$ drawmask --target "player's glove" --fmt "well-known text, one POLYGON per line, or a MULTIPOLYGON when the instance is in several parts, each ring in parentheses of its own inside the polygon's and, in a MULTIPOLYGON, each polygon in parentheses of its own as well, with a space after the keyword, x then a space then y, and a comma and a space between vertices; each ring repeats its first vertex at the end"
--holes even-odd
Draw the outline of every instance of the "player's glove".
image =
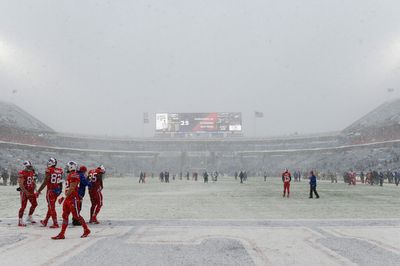
POLYGON ((15 190, 19 192, 21 191, 21 188, 19 187, 15 190))
POLYGON ((62 197, 58 199, 58 203, 61 204, 63 203, 64 199, 64 197, 62 197))

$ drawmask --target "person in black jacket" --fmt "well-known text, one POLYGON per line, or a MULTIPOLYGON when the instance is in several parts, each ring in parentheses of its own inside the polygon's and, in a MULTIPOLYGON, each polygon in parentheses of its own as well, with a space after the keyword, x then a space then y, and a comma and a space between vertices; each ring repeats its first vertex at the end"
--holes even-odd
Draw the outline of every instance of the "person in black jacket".
POLYGON ((162 172, 164 171, 160 172, 159 177, 161 182, 164 182, 164 172, 162 172))
POLYGON ((400 173, 397 169, 394 173, 394 177, 396 186, 398 186, 400 182, 400 173))
POLYGON ((208 183, 208 176, 209 176, 206 170, 203 174, 204 183, 208 183))
POLYGON ((240 182, 241 183, 243 183, 244 177, 244 172, 242 171, 241 170, 239 174, 240 182))

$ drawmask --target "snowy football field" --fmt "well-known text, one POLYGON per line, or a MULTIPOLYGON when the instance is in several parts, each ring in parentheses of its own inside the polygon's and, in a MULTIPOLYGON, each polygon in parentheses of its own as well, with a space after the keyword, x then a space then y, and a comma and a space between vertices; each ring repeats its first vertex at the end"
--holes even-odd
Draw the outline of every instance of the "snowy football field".
MULTIPOLYGON (((99 216, 100 225, 91 225, 92 234, 86 239, 80 239, 81 227, 69 227, 64 241, 54 241, 49 238, 59 233, 58 229, 43 228, 38 225, 29 225, 25 228, 18 228, 16 218, 19 207, 19 196, 14 187, 0 187, 0 265, 7 265, 355 265, 397 265, 400 260, 400 188, 385 183, 384 187, 362 185, 350 186, 341 183, 319 182, 318 189, 321 199, 308 199, 308 185, 306 181, 298 183, 292 182, 290 199, 282 198, 282 185, 278 178, 269 178, 266 183, 260 178, 250 178, 244 185, 230 177, 206 184, 199 181, 173 180, 168 184, 160 183, 157 178, 147 178, 147 184, 138 184, 137 178, 109 178, 105 180, 104 206, 99 216)), ((39 199, 39 205, 34 216, 37 221, 43 218, 47 209, 43 195, 39 199)), ((82 215, 88 220, 89 198, 85 198, 82 215)), ((59 221, 61 216, 61 206, 58 206, 59 221)))

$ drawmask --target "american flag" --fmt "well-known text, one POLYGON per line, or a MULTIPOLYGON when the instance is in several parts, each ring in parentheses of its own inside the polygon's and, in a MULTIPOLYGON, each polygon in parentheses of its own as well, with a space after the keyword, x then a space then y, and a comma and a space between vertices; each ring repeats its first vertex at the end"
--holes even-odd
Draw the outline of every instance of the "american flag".
POLYGON ((256 118, 263 118, 264 117, 264 113, 259 111, 255 111, 254 114, 256 118))

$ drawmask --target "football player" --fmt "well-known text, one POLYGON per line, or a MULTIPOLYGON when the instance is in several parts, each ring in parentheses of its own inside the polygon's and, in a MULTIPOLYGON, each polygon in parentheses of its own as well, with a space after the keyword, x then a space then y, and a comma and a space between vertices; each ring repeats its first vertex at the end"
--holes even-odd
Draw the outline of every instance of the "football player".
POLYGON ((103 197, 102 193, 103 187, 103 177, 106 171, 103 165, 101 165, 95 169, 90 170, 88 176, 91 186, 89 189, 90 201, 91 199, 90 219, 89 223, 99 224, 98 219, 97 221, 97 216, 100 211, 103 204, 103 197))
POLYGON ((287 191, 287 196, 289 199, 290 189, 291 175, 287 168, 282 174, 282 179, 284 186, 283 197, 285 197, 287 191))
POLYGON ((65 190, 65 199, 63 203, 63 215, 62 213, 63 220, 61 232, 56 236, 52 237, 53 240, 65 239, 65 232, 68 226, 68 219, 71 212, 73 217, 74 218, 79 221, 82 226, 84 230, 83 235, 82 233, 81 239, 86 237, 91 233, 83 217, 79 215, 78 207, 79 197, 78 193, 80 180, 79 174, 77 172, 77 163, 71 161, 67 163, 67 170, 68 176, 66 181, 65 190))
MULTIPOLYGON (((87 171, 87 170, 86 166, 83 166, 83 165, 79 167, 78 173, 80 177, 80 181, 78 193, 80 200, 78 204, 78 211, 80 215, 80 211, 81 213, 83 199, 86 193, 86 187, 91 187, 91 184, 89 180, 86 175, 87 171)), ((80 225, 79 221, 74 219, 73 220, 73 225, 80 225)))
POLYGON ((18 177, 19 188, 21 201, 21 207, 19 210, 19 215, 18 226, 27 226, 23 221, 23 217, 26 206, 28 201, 32 204, 29 211, 29 215, 27 221, 31 222, 32 224, 37 223, 33 220, 32 216, 37 206, 37 195, 35 192, 35 172, 31 162, 26 160, 23 164, 24 168, 23 170, 19 172, 18 177))
POLYGON ((47 163, 47 168, 45 174, 45 178, 43 182, 38 190, 38 196, 47 185, 46 202, 47 200, 48 210, 45 219, 40 221, 42 226, 46 227, 49 219, 51 217, 53 221, 53 225, 49 228, 59 228, 56 211, 55 204, 58 197, 61 193, 62 189, 62 179, 63 171, 61 168, 57 168, 57 160, 54 158, 50 158, 47 163))

